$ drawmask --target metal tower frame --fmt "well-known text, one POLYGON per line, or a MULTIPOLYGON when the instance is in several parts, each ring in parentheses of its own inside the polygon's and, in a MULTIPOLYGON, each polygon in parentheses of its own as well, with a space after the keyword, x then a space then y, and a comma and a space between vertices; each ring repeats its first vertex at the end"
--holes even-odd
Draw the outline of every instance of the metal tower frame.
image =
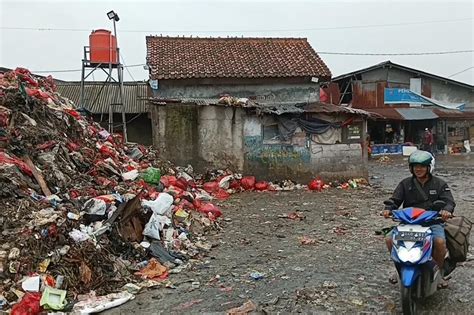
MULTIPOLYGON (((118 63, 92 63, 90 59, 90 46, 84 46, 84 56, 82 60, 81 82, 80 89, 80 95, 79 106, 88 109, 94 105, 98 99, 104 88, 108 85, 115 87, 114 92, 118 91, 118 100, 116 103, 117 97, 117 93, 115 93, 114 102, 109 104, 108 117, 108 130, 111 135, 114 131, 114 126, 113 115, 118 111, 115 111, 115 107, 120 107, 120 111, 122 118, 122 125, 124 141, 128 143, 126 120, 125 110, 123 102, 123 74, 124 66, 120 62, 120 54, 118 46, 116 49, 118 63), (86 79, 98 69, 102 70, 107 76, 100 89, 100 90, 92 104, 86 104, 85 95, 85 91, 86 79), (117 79, 114 78, 114 70, 117 70, 117 79)), ((116 18, 113 21, 115 37, 116 37, 116 24, 115 26, 116 18)), ((112 48, 110 48, 110 55, 109 62, 112 58, 112 48)), ((116 14, 111 11, 110 13, 116 14)))

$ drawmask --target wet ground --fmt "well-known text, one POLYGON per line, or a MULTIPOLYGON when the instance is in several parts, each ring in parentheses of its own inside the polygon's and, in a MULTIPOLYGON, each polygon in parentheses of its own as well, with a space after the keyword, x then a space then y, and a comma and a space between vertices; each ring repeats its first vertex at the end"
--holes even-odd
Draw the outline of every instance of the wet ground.
MULTIPOLYGON (((139 294, 135 300, 106 313, 110 314, 203 313, 223 313, 250 300, 254 302, 259 312, 274 313, 346 313, 373 312, 391 314, 400 312, 398 285, 391 285, 387 279, 393 268, 383 243, 383 237, 374 233, 384 227, 392 225, 392 221, 386 220, 379 216, 382 201, 387 198, 400 180, 409 175, 405 160, 398 158, 387 163, 370 161, 371 187, 352 190, 331 189, 320 193, 303 191, 282 193, 244 193, 235 195, 221 205, 226 219, 222 223, 223 230, 218 234, 207 238, 214 246, 203 262, 194 262, 192 268, 170 276, 174 288, 159 288, 139 294), (292 219, 283 217, 290 212, 297 212, 300 218, 292 219)), ((471 260, 462 264, 454 272, 448 288, 438 292, 421 305, 421 310, 435 314, 442 312, 474 314, 474 263, 471 250, 471 260)), ((474 222, 474 155, 438 159, 436 173, 446 179, 452 188, 457 203, 456 214, 465 215, 474 222)))

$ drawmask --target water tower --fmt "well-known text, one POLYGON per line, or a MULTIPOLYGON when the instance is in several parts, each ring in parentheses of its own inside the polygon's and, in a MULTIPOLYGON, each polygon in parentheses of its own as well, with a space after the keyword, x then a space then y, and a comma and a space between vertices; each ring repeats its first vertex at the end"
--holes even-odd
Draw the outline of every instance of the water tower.
POLYGON ((92 31, 89 37, 89 46, 84 46, 84 56, 82 60, 82 67, 79 106, 86 109, 92 108, 100 97, 106 87, 107 92, 113 93, 112 101, 108 107, 108 129, 109 133, 114 133, 114 128, 119 126, 114 125, 114 113, 121 113, 122 121, 122 127, 124 142, 128 142, 127 135, 125 109, 123 102, 123 65, 120 61, 120 53, 117 44, 116 23, 119 19, 118 15, 113 11, 106 13, 110 20, 113 20, 114 34, 111 31, 102 29, 92 31), (106 78, 94 99, 89 98, 86 90, 87 80, 96 70, 106 73, 106 78))

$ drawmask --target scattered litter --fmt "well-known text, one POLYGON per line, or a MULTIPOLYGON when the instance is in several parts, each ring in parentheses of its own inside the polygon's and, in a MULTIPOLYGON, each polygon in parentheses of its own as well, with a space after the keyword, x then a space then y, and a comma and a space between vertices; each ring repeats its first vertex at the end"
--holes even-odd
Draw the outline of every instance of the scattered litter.
POLYGON ((231 309, 226 312, 227 315, 244 315, 248 314, 257 310, 257 306, 253 301, 249 300, 250 301, 245 302, 242 306, 234 308, 231 309))
POLYGON ((264 278, 265 274, 258 272, 252 272, 250 275, 250 277, 254 280, 260 280, 264 278))
POLYGON ((95 291, 85 297, 73 306, 73 313, 83 314, 98 313, 121 305, 134 298, 134 295, 128 292, 125 291, 117 293, 112 293, 105 296, 95 296, 95 291))

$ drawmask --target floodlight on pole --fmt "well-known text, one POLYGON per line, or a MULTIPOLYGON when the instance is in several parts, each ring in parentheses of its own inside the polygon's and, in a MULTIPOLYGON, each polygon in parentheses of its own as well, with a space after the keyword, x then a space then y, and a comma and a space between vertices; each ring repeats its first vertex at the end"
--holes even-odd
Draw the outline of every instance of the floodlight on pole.
POLYGON ((108 12, 107 15, 110 20, 118 21, 120 20, 118 14, 116 13, 112 10, 108 12))

